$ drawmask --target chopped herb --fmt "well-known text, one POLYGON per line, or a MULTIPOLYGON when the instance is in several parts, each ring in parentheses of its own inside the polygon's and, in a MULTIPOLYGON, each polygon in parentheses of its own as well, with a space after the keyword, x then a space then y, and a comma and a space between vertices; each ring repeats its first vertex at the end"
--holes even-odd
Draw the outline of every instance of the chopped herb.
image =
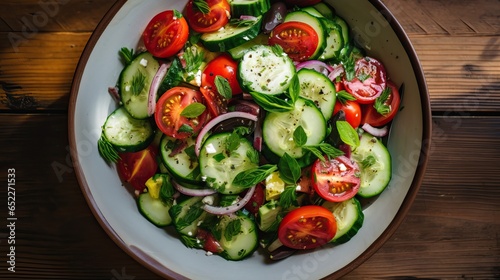
POLYGON ((304 146, 306 144, 307 140, 307 135, 303 127, 302 126, 298 126, 294 131, 293 135, 293 139, 296 145, 300 147, 304 146))
POLYGON ((177 132, 180 133, 186 132, 189 133, 193 133, 194 131, 192 127, 186 124, 183 124, 178 130, 177 132))
POLYGON ((236 186, 240 186, 245 188, 251 187, 262 181, 273 172, 277 170, 277 165, 266 164, 255 168, 250 169, 241 172, 237 174, 233 180, 232 184, 236 186))
POLYGON ((184 59, 186 63, 185 72, 189 73, 192 72, 198 71, 198 70, 201 66, 203 64, 204 58, 204 52, 193 45, 192 47, 187 47, 182 55, 183 60, 184 59))
POLYGON ((132 94, 136 96, 140 94, 143 90, 145 86, 146 76, 140 71, 139 71, 132 77, 131 88, 132 94))
POLYGON ((274 96, 260 93, 256 92, 250 92, 251 95, 256 103, 260 106, 265 110, 269 112, 285 112, 290 111, 294 109, 294 105, 286 101, 274 96))
POLYGON ((233 237, 238 235, 240 233, 241 229, 241 221, 238 217, 237 219, 232 220, 226 225, 224 233, 224 236, 227 241, 231 241, 233 237))
POLYGON ((278 163, 278 169, 280 174, 280 178, 286 183, 290 184, 294 184, 298 181, 301 176, 301 170, 300 166, 295 158, 293 158, 287 153, 285 153, 280 159, 278 163))
POLYGON ((119 154, 115 148, 109 141, 105 136, 103 133, 100 138, 98 140, 98 150, 100 154, 105 160, 106 162, 111 163, 116 163, 120 158, 119 154))
POLYGON ((232 90, 228 80, 225 78, 219 75, 218 74, 215 78, 215 83, 218 93, 222 95, 226 100, 228 100, 232 98, 232 90))
POLYGON ((298 98, 299 98, 301 89, 300 86, 300 82, 298 78, 298 75, 295 74, 292 78, 288 91, 288 94, 293 104, 294 103, 295 103, 298 98))
POLYGON ((361 161, 361 166, 363 169, 368 168, 372 166, 376 163, 376 159, 373 155, 369 155, 361 161))
POLYGON ((208 4, 205 0, 193 0, 193 3, 196 8, 201 12, 204 14, 208 14, 210 12, 210 8, 208 4))
POLYGON ((343 61, 344 71, 345 71, 346 79, 347 81, 351 81, 354 79, 355 75, 355 62, 353 57, 349 57, 343 61))
POLYGON ((297 195, 296 191, 295 186, 288 186, 290 187, 285 187, 284 191, 281 194, 279 199, 279 203, 282 208, 287 209, 291 207, 292 206, 298 206, 297 195))
POLYGON ((345 90, 341 90, 341 91, 336 92, 337 100, 343 104, 344 104, 348 101, 353 101, 357 99, 346 91, 345 90))
POLYGON ((124 47, 122 48, 121 48, 119 52, 126 65, 130 64, 130 63, 134 58, 135 56, 134 51, 131 47, 131 49, 124 47))
POLYGON ((236 27, 244 27, 253 25, 257 21, 257 17, 256 19, 244 19, 232 18, 231 20, 230 18, 229 24, 236 27))
POLYGON ((385 115, 391 112, 391 108, 390 104, 386 104, 392 92, 392 91, 390 87, 386 87, 383 91, 380 96, 376 98, 376 99, 373 106, 379 114, 384 115, 385 115))
POLYGON ((226 158, 224 154, 222 153, 223 152, 219 153, 213 156, 213 159, 218 162, 220 162, 226 158))

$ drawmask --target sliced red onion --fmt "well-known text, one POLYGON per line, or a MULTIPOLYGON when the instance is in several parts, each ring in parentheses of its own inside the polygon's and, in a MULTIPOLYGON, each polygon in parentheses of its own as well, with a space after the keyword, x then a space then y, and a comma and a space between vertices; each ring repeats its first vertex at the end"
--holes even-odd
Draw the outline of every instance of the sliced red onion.
POLYGON ((217 191, 213 189, 193 189, 184 187, 174 180, 172 180, 172 183, 175 189, 181 193, 185 195, 192 196, 206 196, 211 195, 217 193, 217 191))
POLYGON ((335 81, 337 77, 338 77, 344 73, 344 69, 343 65, 339 64, 334 66, 333 66, 332 70, 329 74, 328 77, 331 81, 335 81))
POLYGON ((171 63, 169 62, 167 63, 161 64, 157 72, 153 78, 148 97, 148 115, 150 116, 154 114, 156 105, 157 97, 157 92, 162 81, 166 74, 168 69, 169 69, 171 63))
POLYGON ((256 150, 260 152, 262 151, 263 139, 263 131, 262 131, 264 116, 265 118, 265 113, 264 111, 260 111, 259 113, 257 123, 254 132, 253 146, 256 150))
POLYGON ((256 115, 258 115, 260 111, 260 108, 256 103, 249 100, 241 99, 234 99, 233 101, 232 99, 228 105, 231 107, 234 107, 234 111, 237 111, 249 113, 256 115))
POLYGON ((240 112, 234 111, 235 112, 230 112, 222 114, 214 118, 209 121, 205 125, 200 132, 197 137, 195 145, 195 152, 198 157, 199 155, 201 147, 201 146, 205 136, 210 130, 223 121, 233 118, 239 118, 251 120, 256 122, 258 118, 256 115, 244 112, 240 112))
POLYGON ((255 190, 255 186, 254 186, 249 189, 243 198, 235 203, 229 206, 224 207, 214 206, 206 204, 201 207, 206 211, 206 212, 217 215, 224 215, 231 214, 243 208, 250 200, 255 190))
POLYGON ((257 19, 257 17, 249 15, 241 15, 240 18, 242 20, 247 20, 256 21, 257 19))
POLYGON ((116 103, 117 101, 117 103, 121 101, 120 95, 119 93, 119 89, 116 87, 108 87, 108 92, 111 96, 116 103))
POLYGON ((389 130, 388 127, 389 126, 380 127, 382 128, 377 128, 372 126, 367 123, 364 123, 361 128, 368 133, 376 137, 383 137, 387 135, 389 130))
POLYGON ((306 61, 298 63, 296 66, 297 71, 303 68, 306 68, 315 70, 318 72, 322 73, 326 76, 328 76, 331 71, 333 71, 333 67, 329 65, 324 62, 316 60, 309 60, 311 61, 306 61))

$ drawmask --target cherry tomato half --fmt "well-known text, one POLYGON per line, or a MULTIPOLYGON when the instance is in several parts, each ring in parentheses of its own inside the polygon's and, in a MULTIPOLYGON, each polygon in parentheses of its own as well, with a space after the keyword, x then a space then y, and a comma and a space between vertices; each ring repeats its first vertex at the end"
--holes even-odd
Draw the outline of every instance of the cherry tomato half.
POLYGON ((296 21, 290 21, 279 24, 270 34, 269 41, 269 45, 280 45, 292 60, 297 61, 304 61, 310 59, 317 49, 319 42, 318 34, 316 32, 311 26, 305 23, 296 21))
POLYGON ((311 174, 312 172, 312 183, 315 190, 321 197, 329 201, 336 202, 344 201, 351 198, 356 195, 360 187, 359 168, 355 162, 345 156, 341 156, 336 158, 324 161, 316 160, 312 167, 311 174))
POLYGON ((201 9, 196 5, 194 0, 190 0, 187 4, 186 9, 186 16, 190 27, 195 31, 201 33, 213 32, 218 30, 222 27, 227 24, 229 20, 228 16, 230 12, 230 6, 227 0, 214 0, 198 1, 201 2, 205 2, 208 10, 201 9))
POLYGON ((386 105, 388 105, 390 110, 389 113, 383 115, 378 112, 375 107, 371 104, 363 106, 362 111, 362 123, 367 123, 373 126, 378 127, 382 126, 390 122, 395 116, 399 110, 400 102, 400 94, 398 89, 394 83, 388 81, 387 85, 391 91, 388 97, 384 103, 386 105))
POLYGON ((215 83, 216 76, 220 76, 226 79, 231 87, 232 95, 236 95, 242 93, 242 90, 237 79, 238 67, 238 63, 228 54, 223 54, 218 56, 214 59, 209 62, 203 71, 201 79, 201 86, 210 86, 213 90, 217 90, 215 83))
POLYGON ((244 208, 249 212, 253 214, 259 213, 258 212, 259 208, 263 205, 265 201, 265 197, 264 188, 262 183, 260 183, 256 185, 255 190, 252 196, 244 208))
POLYGON ((347 100, 347 101, 343 103, 337 100, 335 104, 334 111, 334 116, 338 111, 342 110, 345 114, 345 118, 348 123, 354 128, 356 128, 360 125, 362 116, 361 109, 360 105, 355 101, 353 101, 347 100))
POLYGON ((137 152, 128 152, 120 154, 120 159, 117 163, 117 167, 118 173, 121 179, 131 185, 137 190, 141 192, 144 190, 146 181, 150 178, 156 173, 158 168, 158 164, 156 160, 157 151, 155 146, 151 145, 145 149, 137 152))
POLYGON ((155 116, 155 120, 158 127, 163 133, 177 139, 184 139, 199 132, 205 123, 208 114, 206 109, 196 117, 187 117, 181 114, 185 108, 194 103, 203 103, 203 97, 200 92, 190 88, 178 86, 180 87, 174 87, 166 91, 159 99, 156 105, 155 116))
POLYGON ((335 218, 332 212, 323 207, 315 205, 307 205, 293 210, 286 214, 282 221, 280 223, 278 231, 278 237, 282 244, 288 247, 296 249, 310 249, 318 247, 328 243, 335 235, 337 230, 337 226, 335 218))
POLYGON ((358 59, 355 63, 355 77, 350 81, 344 79, 344 86, 347 92, 353 95, 360 104, 364 104, 373 103, 386 87, 386 71, 382 63, 375 59, 368 57, 358 59))
POLYGON ((147 50, 155 57, 164 58, 172 56, 181 50, 187 41, 189 33, 189 28, 186 21, 179 12, 168 10, 155 15, 148 24, 142 35, 143 41, 147 50))

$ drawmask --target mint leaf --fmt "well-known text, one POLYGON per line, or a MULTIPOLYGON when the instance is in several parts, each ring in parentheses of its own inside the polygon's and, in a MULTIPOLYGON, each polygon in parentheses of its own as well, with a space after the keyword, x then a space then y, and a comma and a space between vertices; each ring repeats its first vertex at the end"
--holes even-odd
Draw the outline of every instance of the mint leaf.
POLYGON ((349 145, 354 148, 358 147, 360 145, 360 141, 359 136, 355 129, 346 121, 337 121, 336 124, 337 130, 339 134, 340 138, 344 143, 349 145))
POLYGON ((285 153, 280 159, 278 163, 278 169, 280 174, 280 178, 286 183, 290 184, 294 184, 298 181, 301 176, 301 170, 300 166, 295 158, 293 158, 287 153, 285 153))
POLYGON ((305 131, 302 126, 298 126, 294 131, 293 135, 293 139, 296 145, 300 147, 304 146, 306 144, 307 140, 307 135, 305 132, 305 131))
POLYGON ((277 165, 266 164, 258 167, 243 171, 237 174, 233 180, 232 184, 238 186, 246 188, 251 187, 262 181, 273 172, 277 170, 277 165))
POLYGON ((232 90, 229 83, 227 79, 219 75, 218 74, 215 78, 215 83, 217 91, 220 94, 227 100, 231 99, 232 97, 232 90))
POLYGON ((206 106, 201 103, 197 102, 194 102, 192 103, 183 109, 180 115, 185 117, 188 118, 195 118, 199 116, 206 110, 206 106))

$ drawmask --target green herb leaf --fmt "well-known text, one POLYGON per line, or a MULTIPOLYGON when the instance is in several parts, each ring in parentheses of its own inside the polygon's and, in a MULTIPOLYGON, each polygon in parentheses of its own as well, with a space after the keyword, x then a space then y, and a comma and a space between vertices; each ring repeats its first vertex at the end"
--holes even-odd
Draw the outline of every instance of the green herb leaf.
POLYGON ((335 158, 344 154, 342 151, 327 143, 321 143, 323 144, 319 144, 318 146, 324 154, 325 154, 330 158, 335 158))
POLYGON ((285 53, 283 49, 280 44, 276 44, 271 46, 271 49, 274 54, 279 57, 283 56, 285 53))
POLYGON ((225 147, 226 150, 228 155, 229 155, 239 147, 241 142, 241 136, 235 131, 233 131, 226 140, 225 147))
POLYGON ((178 229, 182 229, 192 224, 196 219, 200 217, 200 215, 205 211, 198 205, 192 205, 194 206, 189 207, 186 214, 176 222, 176 226, 178 229))
POLYGON ((265 110, 269 112, 285 112, 290 111, 294 109, 294 105, 279 98, 271 95, 263 94, 256 92, 250 92, 251 95, 256 103, 265 110))
POLYGON ((183 109, 180 115, 185 117, 188 118, 195 118, 199 116, 206 110, 206 106, 201 103, 197 102, 194 102, 192 103, 183 109))
POLYGON ((353 57, 349 57, 343 61, 343 65, 347 81, 352 81, 356 75, 355 72, 355 62, 353 57))
POLYGON ((337 130, 339 134, 340 138, 344 143, 349 145, 354 148, 358 147, 360 145, 360 141, 359 136, 355 129, 346 121, 337 121, 336 124, 337 130))
POLYGON ((186 124, 183 124, 178 130, 177 132, 180 133, 186 132, 189 133, 193 133, 194 131, 192 127, 186 124))
POLYGON ((391 108, 390 104, 386 104, 389 97, 392 92, 391 88, 390 87, 386 87, 383 91, 379 97, 377 97, 373 106, 379 114, 384 115, 390 113, 392 108, 391 108))
POLYGON ((292 206, 298 206, 297 195, 295 186, 288 186, 290 187, 285 187, 284 191, 282 192, 280 196, 279 201, 280 206, 284 209, 288 209, 292 206))
POLYGON ((304 146, 306 144, 307 140, 307 135, 303 127, 302 126, 298 126, 294 131, 293 135, 293 139, 296 145, 300 147, 304 146))
POLYGON ((121 48, 119 52, 126 65, 130 64, 130 63, 134 58, 135 56, 134 51, 131 47, 131 49, 124 47, 122 48, 121 48))
POLYGON ((303 146, 302 148, 310 152, 314 155, 319 159, 324 162, 325 160, 324 156, 322 152, 318 147, 314 146, 303 146))
POLYGON ((266 164, 258 167, 243 171, 237 174, 233 180, 232 184, 238 186, 246 188, 251 187, 262 181, 273 172, 277 170, 277 165, 266 164))
POLYGON ((371 167, 372 165, 376 163, 376 159, 373 155, 369 155, 361 161, 361 166, 363 169, 371 167))
POLYGON ((132 77, 131 88, 132 94, 136 96, 140 94, 143 90, 145 86, 146 76, 140 71, 139 71, 132 77))
POLYGON ((345 90, 341 90, 336 93, 337 100, 343 104, 344 104, 348 101, 353 101, 357 99, 346 91, 345 90))
POLYGON ((300 166, 295 158, 292 158, 289 154, 285 152, 283 156, 280 159, 278 163, 278 168, 280 175, 280 177, 285 183, 290 184, 294 184, 298 181, 301 176, 301 170, 300 166))
POLYGON ((299 98, 301 89, 300 86, 300 82, 297 74, 295 74, 292 79, 288 90, 288 94, 293 104, 295 104, 296 100, 299 98))
POLYGON ((241 221, 238 217, 237 219, 232 220, 227 224, 224 232, 224 236, 227 241, 231 241, 233 237, 238 235, 240 233, 241 229, 241 221))
POLYGON ((184 149, 184 151, 188 156, 191 162, 197 162, 198 160, 197 156, 196 155, 195 149, 195 145, 190 145, 184 149))
POLYGON ((258 151, 254 149, 249 149, 247 152, 247 156, 250 160, 253 164, 254 163, 258 164, 260 159, 260 156, 258 151))
POLYGON ((181 242, 182 243, 188 248, 202 249, 203 247, 203 243, 199 241, 196 237, 192 237, 187 235, 179 235, 179 238, 181 242))
POLYGON ((193 0, 193 3, 196 8, 204 14, 208 14, 210 12, 210 8, 208 4, 205 0, 193 0))
POLYGON ((213 156, 213 159, 218 162, 220 162, 224 159, 226 158, 224 154, 222 152, 220 153, 219 153, 213 156))
POLYGON ((101 136, 98 140, 98 151, 101 156, 108 163, 116 163, 120 158, 119 154, 115 148, 109 141, 105 136, 104 134, 101 134, 101 136))
POLYGON ((250 26, 256 23, 257 19, 246 19, 232 18, 229 20, 229 24, 235 27, 243 27, 250 26))
POLYGON ((365 73, 359 73, 356 77, 362 82, 363 82, 372 76, 369 75, 371 74, 365 73))
POLYGON ((183 55, 182 53, 182 58, 184 59, 186 63, 185 72, 189 73, 190 72, 197 72, 201 67, 204 61, 204 57, 205 55, 203 51, 198 48, 194 46, 189 47, 185 48, 183 55))
POLYGON ((218 74, 215 78, 215 84, 218 92, 227 100, 231 99, 232 97, 232 90, 230 85, 227 79, 219 75, 218 74))

